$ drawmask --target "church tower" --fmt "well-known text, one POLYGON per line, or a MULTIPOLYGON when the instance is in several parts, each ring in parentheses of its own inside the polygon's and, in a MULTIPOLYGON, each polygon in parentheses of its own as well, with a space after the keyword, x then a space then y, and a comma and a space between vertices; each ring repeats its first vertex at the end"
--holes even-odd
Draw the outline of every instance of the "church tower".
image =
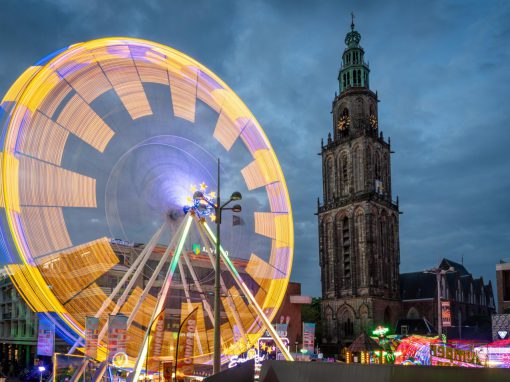
POLYGON ((321 310, 323 329, 323 343, 334 345, 347 345, 364 330, 369 331, 376 325, 387 325, 393 327, 400 312, 399 279, 399 217, 398 198, 396 203, 392 201, 390 156, 391 152, 390 141, 384 138, 378 122, 378 96, 369 87, 370 68, 364 57, 365 52, 360 45, 361 35, 355 29, 353 20, 350 31, 345 38, 345 48, 338 77, 339 91, 332 103, 333 134, 329 133, 326 144, 322 143, 323 193, 322 203, 318 202, 319 251, 323 300, 321 310))

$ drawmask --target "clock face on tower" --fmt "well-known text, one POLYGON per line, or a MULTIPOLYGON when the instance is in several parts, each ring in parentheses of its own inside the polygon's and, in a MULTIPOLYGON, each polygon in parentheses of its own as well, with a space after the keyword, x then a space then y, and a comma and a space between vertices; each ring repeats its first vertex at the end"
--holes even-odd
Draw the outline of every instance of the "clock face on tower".
POLYGON ((371 126, 373 129, 377 129, 378 125, 377 117, 374 115, 370 115, 369 120, 369 122, 371 126))
POLYGON ((341 131, 342 131, 346 130, 349 125, 350 121, 350 117, 346 115, 343 115, 345 116, 340 117, 337 123, 337 128, 341 131))

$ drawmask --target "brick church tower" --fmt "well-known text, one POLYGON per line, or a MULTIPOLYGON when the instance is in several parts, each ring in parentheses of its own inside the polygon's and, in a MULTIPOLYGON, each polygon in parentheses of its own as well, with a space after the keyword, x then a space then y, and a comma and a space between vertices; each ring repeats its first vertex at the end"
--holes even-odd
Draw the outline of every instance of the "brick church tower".
POLYGON ((339 95, 335 96, 332 106, 333 124, 333 134, 329 133, 326 145, 322 143, 323 185, 323 203, 318 205, 319 251, 323 300, 321 310, 323 329, 322 343, 334 345, 347 345, 364 330, 370 331, 374 325, 385 324, 393 326, 400 313, 399 278, 399 204, 392 202, 390 155, 390 142, 384 139, 378 123, 378 96, 369 87, 369 67, 364 58, 364 49, 359 45, 361 36, 354 28, 354 21, 345 39, 346 48, 343 53, 338 79, 339 83, 339 95))

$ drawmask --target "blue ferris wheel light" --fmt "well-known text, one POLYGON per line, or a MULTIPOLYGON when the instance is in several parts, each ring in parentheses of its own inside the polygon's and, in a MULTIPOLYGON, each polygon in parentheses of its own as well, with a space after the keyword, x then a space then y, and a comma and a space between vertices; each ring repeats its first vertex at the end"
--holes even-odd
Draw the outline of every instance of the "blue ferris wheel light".
POLYGON ((208 193, 206 191, 208 186, 204 183, 201 183, 198 191, 195 185, 191 185, 190 189, 193 195, 188 197, 187 200, 188 204, 183 207, 184 213, 192 212, 194 214, 199 218, 204 218, 209 217, 213 221, 215 221, 215 202, 216 194, 212 191, 208 193))

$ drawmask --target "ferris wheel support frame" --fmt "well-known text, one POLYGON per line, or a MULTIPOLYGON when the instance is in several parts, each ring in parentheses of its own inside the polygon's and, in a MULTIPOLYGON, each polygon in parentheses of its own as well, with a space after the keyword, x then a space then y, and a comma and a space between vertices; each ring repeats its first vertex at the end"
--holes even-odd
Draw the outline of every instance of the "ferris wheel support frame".
MULTIPOLYGON (((214 244, 216 244, 216 238, 211 229, 204 220, 190 214, 185 219, 185 225, 178 242, 179 243, 175 251, 161 290, 158 296, 158 302, 153 312, 151 322, 164 308, 164 304, 171 285, 173 275, 179 263, 183 247, 189 231, 192 222, 195 222, 201 237, 206 237, 214 244)), ((236 283, 254 308, 256 314, 261 320, 265 328, 273 339, 287 361, 294 361, 294 359, 267 317, 251 292, 232 263, 222 247, 220 245, 220 257, 226 265, 236 283)), ((150 324, 147 329, 132 373, 128 375, 127 382, 132 382, 137 381, 140 375, 146 359, 150 336, 150 324)))
MULTIPOLYGON (((225 295, 227 299, 228 304, 233 314, 235 322, 238 327, 240 331, 242 336, 247 343, 249 343, 249 340, 246 334, 243 324, 231 295, 227 289, 223 279, 220 273, 220 283, 222 291, 225 295)), ((200 236, 203 243, 205 243, 209 241, 208 235, 203 230, 199 229, 198 231, 200 236)), ((215 259, 210 251, 206 251, 207 254, 211 262, 214 271, 216 266, 215 259)), ((215 247, 215 243, 211 242, 211 248, 215 247)), ((212 320, 211 318, 211 322, 215 322, 212 320)))
MULTIPOLYGON (((238 286, 245 294, 250 303, 254 308, 256 313, 261 319, 266 329, 275 342, 287 361, 294 361, 294 359, 269 320, 258 303, 246 284, 243 281, 240 275, 224 250, 220 245, 220 255, 238 286)), ((203 228, 211 240, 216 244, 216 239, 213 232, 206 222, 202 221, 198 226, 203 228)))
MULTIPOLYGON (((179 259, 193 219, 189 214, 185 218, 185 223, 183 232, 181 237, 179 238, 177 247, 174 252, 172 259, 163 283, 163 286, 158 295, 157 303, 153 312, 150 322, 152 323, 156 317, 160 314, 163 309, 171 285, 172 279, 178 264, 179 259)), ((150 331, 152 325, 149 324, 144 337, 135 365, 133 372, 127 377, 127 382, 131 382, 138 381, 143 366, 146 358, 149 344, 150 331)))

